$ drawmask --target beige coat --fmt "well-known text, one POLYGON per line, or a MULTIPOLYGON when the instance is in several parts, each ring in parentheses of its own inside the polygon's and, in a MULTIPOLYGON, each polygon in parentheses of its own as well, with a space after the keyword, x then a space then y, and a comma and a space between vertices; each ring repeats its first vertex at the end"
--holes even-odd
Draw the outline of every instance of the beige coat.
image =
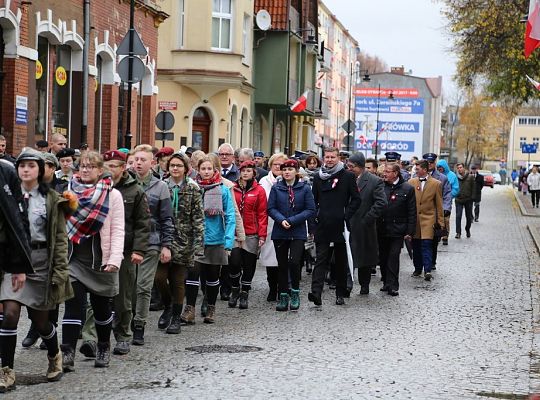
POLYGON ((407 182, 415 188, 417 216, 417 224, 416 228, 415 239, 433 239, 434 235, 434 230, 433 226, 437 222, 443 227, 445 223, 443 214, 442 191, 442 187, 440 181, 428 175, 428 178, 422 191, 419 178, 412 178, 407 182))

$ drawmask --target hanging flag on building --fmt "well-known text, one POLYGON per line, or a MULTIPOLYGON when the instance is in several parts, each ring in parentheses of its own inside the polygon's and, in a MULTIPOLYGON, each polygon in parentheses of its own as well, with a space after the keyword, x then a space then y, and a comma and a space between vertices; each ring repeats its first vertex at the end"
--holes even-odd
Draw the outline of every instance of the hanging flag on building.
POLYGON ((301 112, 305 110, 307 106, 307 98, 309 91, 309 89, 303 93, 291 107, 291 111, 297 113, 301 112))
POLYGON ((530 0, 528 18, 526 26, 524 49, 525 58, 528 58, 533 51, 540 46, 540 0, 530 0))
POLYGON ((527 75, 526 76, 527 78, 537 90, 540 90, 540 82, 536 81, 527 75))

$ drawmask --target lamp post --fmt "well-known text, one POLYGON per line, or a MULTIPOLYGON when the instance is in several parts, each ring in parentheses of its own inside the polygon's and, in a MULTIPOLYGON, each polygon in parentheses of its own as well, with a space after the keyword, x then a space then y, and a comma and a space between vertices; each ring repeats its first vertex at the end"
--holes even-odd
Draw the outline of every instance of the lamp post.
POLYGON ((379 136, 379 117, 380 97, 380 92, 381 86, 379 82, 378 87, 377 104, 376 121, 376 125, 375 130, 376 128, 375 147, 375 159, 377 162, 378 158, 379 136))
MULTIPOLYGON (((349 86, 348 109, 348 121, 351 121, 351 104, 352 92, 353 82, 355 86, 360 82, 360 74, 365 74, 361 81, 367 82, 371 81, 367 70, 360 70, 360 62, 356 61, 354 65, 354 71, 353 68, 353 63, 350 64, 350 73, 349 80, 350 78, 349 86), (353 74, 355 77, 354 82, 353 80, 353 74)), ((350 151, 350 140, 347 143, 347 151, 350 151)), ((355 117, 352 121, 355 122, 355 117)), ((346 133, 350 134, 349 132, 346 133)), ((354 133, 353 136, 354 139, 354 133)))

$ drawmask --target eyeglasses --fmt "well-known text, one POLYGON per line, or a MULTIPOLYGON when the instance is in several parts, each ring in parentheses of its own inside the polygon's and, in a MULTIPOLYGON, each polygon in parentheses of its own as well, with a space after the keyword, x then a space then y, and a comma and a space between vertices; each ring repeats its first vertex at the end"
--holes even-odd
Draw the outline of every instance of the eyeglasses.
POLYGON ((182 164, 169 164, 169 169, 177 169, 182 168, 185 166, 182 164))
POLYGON ((235 154, 231 153, 219 153, 219 155, 218 153, 219 157, 223 157, 232 156, 235 154))
POLYGON ((89 165, 83 164, 85 165, 80 165, 79 169, 82 170, 89 170, 87 171, 93 170, 99 167, 95 166, 96 165, 89 165))

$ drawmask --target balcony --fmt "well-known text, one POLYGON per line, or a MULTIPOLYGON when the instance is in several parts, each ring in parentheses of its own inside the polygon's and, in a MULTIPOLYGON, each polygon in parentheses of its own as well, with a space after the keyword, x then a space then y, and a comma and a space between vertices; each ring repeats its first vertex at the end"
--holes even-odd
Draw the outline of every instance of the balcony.
POLYGON ((322 119, 329 119, 329 101, 318 88, 315 92, 314 94, 315 104, 315 118, 322 119))
POLYGON ((319 62, 319 71, 322 72, 330 72, 332 67, 331 62, 332 58, 332 54, 331 50, 325 47, 324 46, 324 42, 321 43, 321 48, 320 53, 318 58, 319 62))

